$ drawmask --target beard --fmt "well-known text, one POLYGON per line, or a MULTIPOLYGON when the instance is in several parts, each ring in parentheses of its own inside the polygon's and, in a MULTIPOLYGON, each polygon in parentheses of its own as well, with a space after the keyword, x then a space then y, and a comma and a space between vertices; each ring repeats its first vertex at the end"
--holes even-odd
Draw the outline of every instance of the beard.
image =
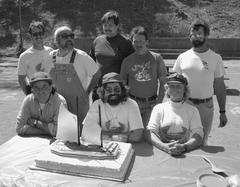
POLYGON ((118 94, 111 94, 113 95, 109 95, 107 98, 107 103, 108 103, 113 106, 114 106, 118 105, 121 101, 121 96, 118 94))
POLYGON ((191 42, 193 47, 200 47, 204 45, 205 41, 205 39, 202 40, 204 41, 196 40, 192 40, 191 42))

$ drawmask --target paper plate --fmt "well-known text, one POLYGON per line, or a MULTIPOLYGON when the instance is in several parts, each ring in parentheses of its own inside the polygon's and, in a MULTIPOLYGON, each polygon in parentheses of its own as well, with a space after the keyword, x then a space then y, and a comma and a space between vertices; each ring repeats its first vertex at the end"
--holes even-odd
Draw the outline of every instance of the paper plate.
POLYGON ((227 180, 223 177, 216 174, 203 174, 199 176, 197 180, 197 187, 227 187, 228 185, 227 180))

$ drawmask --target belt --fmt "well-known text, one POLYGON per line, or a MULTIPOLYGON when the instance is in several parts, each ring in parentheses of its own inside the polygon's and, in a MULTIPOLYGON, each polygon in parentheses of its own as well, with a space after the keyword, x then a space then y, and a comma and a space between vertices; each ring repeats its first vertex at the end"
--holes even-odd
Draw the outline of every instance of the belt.
POLYGON ((154 95, 150 97, 143 98, 135 96, 131 94, 128 95, 132 98, 132 99, 137 100, 144 102, 151 101, 155 100, 157 97, 157 95, 154 95))
POLYGON ((210 98, 200 99, 192 98, 188 98, 192 103, 197 104, 205 103, 213 99, 211 98, 213 97, 208 97, 210 98))

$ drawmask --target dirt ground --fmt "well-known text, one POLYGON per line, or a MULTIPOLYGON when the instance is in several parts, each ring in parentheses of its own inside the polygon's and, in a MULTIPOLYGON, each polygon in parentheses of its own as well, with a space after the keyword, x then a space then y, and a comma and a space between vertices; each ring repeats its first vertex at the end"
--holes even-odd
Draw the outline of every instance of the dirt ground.
MULTIPOLYGON (((15 130, 16 126, 16 117, 22 101, 24 97, 23 93, 20 89, 17 80, 17 76, 16 59, 0 59, 0 145, 8 140, 16 134, 15 130)), ((215 114, 214 119, 213 128, 210 135, 209 141, 211 144, 211 139, 215 139, 215 143, 217 139, 221 139, 225 137, 219 137, 218 132, 223 131, 228 137, 228 141, 233 144, 235 142, 231 142, 232 138, 230 138, 235 136, 239 137, 240 131, 240 82, 240 61, 236 60, 228 60, 223 63, 227 66, 226 75, 230 79, 225 81, 228 90, 227 101, 226 109, 228 118, 228 123, 226 127, 222 128, 218 128, 219 119, 218 106, 216 101, 216 97, 214 97, 215 110, 215 114)), ((174 60, 165 60, 166 63, 170 63, 174 60)))

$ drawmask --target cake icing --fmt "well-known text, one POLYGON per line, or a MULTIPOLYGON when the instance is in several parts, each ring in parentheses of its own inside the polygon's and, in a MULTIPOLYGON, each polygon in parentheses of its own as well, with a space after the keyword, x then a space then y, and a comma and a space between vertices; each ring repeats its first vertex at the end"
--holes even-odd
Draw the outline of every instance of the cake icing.
POLYGON ((67 157, 56 154, 51 151, 51 147, 47 147, 43 152, 41 152, 35 160, 35 166, 44 170, 54 172, 74 175, 94 177, 99 178, 110 179, 114 180, 123 181, 132 157, 134 152, 131 144, 127 143, 117 142, 119 146, 120 150, 117 158, 113 159, 95 159, 84 157, 86 158, 72 157, 67 157))

